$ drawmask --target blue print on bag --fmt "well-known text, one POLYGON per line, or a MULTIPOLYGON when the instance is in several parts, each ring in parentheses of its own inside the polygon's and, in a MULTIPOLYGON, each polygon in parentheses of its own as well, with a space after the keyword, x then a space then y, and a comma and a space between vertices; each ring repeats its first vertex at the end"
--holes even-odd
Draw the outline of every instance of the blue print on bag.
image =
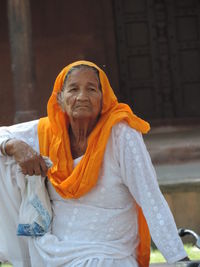
POLYGON ((46 233, 45 232, 41 226, 35 222, 32 224, 20 224, 18 225, 17 234, 19 236, 42 236, 46 233))
POLYGON ((44 208, 42 204, 37 195, 35 195, 33 199, 31 201, 32 206, 36 209, 38 213, 41 217, 43 226, 44 227, 44 231, 47 232, 50 224, 51 222, 51 218, 48 211, 44 208))
POLYGON ((32 224, 19 224, 17 230, 17 235, 20 236, 43 236, 48 230, 49 226, 51 222, 51 216, 50 216, 48 211, 45 209, 37 195, 35 195, 31 201, 30 202, 30 203, 36 210, 38 214, 37 219, 36 217, 37 222, 39 219, 40 223, 39 225, 35 220, 32 224))

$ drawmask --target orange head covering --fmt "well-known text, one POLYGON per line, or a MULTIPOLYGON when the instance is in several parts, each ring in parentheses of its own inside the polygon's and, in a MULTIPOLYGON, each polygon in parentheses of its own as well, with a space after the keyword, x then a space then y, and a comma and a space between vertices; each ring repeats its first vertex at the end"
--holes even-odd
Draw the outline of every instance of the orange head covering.
MULTIPOLYGON (((126 121, 129 125, 131 127, 145 134, 150 128, 148 123, 134 115, 129 106, 118 102, 105 73, 97 66, 93 63, 86 61, 78 61, 65 67, 58 75, 55 82, 52 94, 49 100, 47 109, 48 113, 48 117, 40 119, 38 127, 38 132, 40 151, 42 155, 49 156, 53 163, 53 167, 48 172, 48 177, 58 193, 64 198, 78 198, 89 192, 96 185, 107 142, 112 128, 114 125, 121 121, 126 121), (71 153, 68 131, 69 119, 66 113, 62 111, 57 101, 57 93, 61 91, 66 76, 71 68, 82 64, 96 68, 99 72, 99 74, 103 97, 101 115, 95 127, 88 138, 88 145, 85 153, 78 165, 73 170, 73 161, 71 153)), ((150 239, 146 222, 140 208, 138 206, 139 229, 140 243, 138 247, 138 261, 141 266, 148 266, 149 258, 150 239)))

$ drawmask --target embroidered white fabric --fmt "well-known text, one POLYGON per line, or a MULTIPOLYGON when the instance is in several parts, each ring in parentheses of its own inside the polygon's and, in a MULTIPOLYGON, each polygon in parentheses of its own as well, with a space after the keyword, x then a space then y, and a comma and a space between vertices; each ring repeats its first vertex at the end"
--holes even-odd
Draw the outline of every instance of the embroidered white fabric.
MULTIPOLYGON (((135 257, 135 250, 138 241, 137 228, 137 216, 135 206, 136 201, 141 206, 147 221, 153 240, 168 262, 171 263, 187 256, 181 240, 178 235, 174 220, 166 202, 161 193, 156 179, 156 175, 146 148, 142 139, 142 135, 129 127, 126 123, 120 123, 113 127, 106 149, 102 166, 97 185, 86 195, 78 199, 63 200, 48 182, 48 189, 52 203, 53 215, 53 219, 51 231, 42 237, 32 239, 28 237, 31 262, 32 266, 46 267, 67 266, 92 267, 101 266, 107 267, 138 266, 135 257)), ((33 122, 23 123, 23 127, 17 125, 0 130, 0 136, 13 137, 21 139, 31 145, 35 150, 39 151, 37 128, 38 121, 31 121, 33 122)), ((74 161, 74 167, 82 159, 79 158, 74 161)), ((1 191, 0 193, 0 204, 1 202, 1 191)), ((0 137, 0 142, 4 139, 0 137)))

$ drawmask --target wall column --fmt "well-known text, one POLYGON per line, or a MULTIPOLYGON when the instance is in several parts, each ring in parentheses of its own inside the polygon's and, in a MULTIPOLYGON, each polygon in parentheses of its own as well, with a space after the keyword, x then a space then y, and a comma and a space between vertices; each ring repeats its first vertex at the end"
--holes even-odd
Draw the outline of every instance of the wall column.
POLYGON ((9 33, 11 52, 11 63, 13 78, 13 82, 15 105, 15 110, 14 123, 17 123, 34 119, 37 117, 37 112, 33 108, 34 91, 35 83, 35 69, 33 57, 32 41, 31 22, 30 0, 8 0, 8 13, 9 29, 9 33))

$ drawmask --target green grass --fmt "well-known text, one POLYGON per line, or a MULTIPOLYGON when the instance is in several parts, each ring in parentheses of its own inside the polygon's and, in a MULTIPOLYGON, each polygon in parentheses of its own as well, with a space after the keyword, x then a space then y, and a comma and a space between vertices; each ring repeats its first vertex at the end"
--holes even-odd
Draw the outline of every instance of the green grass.
MULTIPOLYGON (((190 244, 186 244, 188 245, 184 245, 185 249, 188 254, 189 258, 192 260, 200 260, 200 250, 192 245, 190 244)), ((151 254, 150 264, 151 263, 158 263, 165 262, 165 260, 161 253, 157 250, 156 249, 152 249, 151 254)), ((13 265, 5 264, 1 264, 0 266, 3 267, 10 267, 13 265)))
MULTIPOLYGON (((185 244, 184 247, 188 255, 191 260, 200 260, 200 250, 192 245, 193 244, 185 244)), ((151 253, 151 257, 150 262, 151 263, 166 262, 164 258, 161 253, 157 250, 156 249, 152 249, 151 253)))

